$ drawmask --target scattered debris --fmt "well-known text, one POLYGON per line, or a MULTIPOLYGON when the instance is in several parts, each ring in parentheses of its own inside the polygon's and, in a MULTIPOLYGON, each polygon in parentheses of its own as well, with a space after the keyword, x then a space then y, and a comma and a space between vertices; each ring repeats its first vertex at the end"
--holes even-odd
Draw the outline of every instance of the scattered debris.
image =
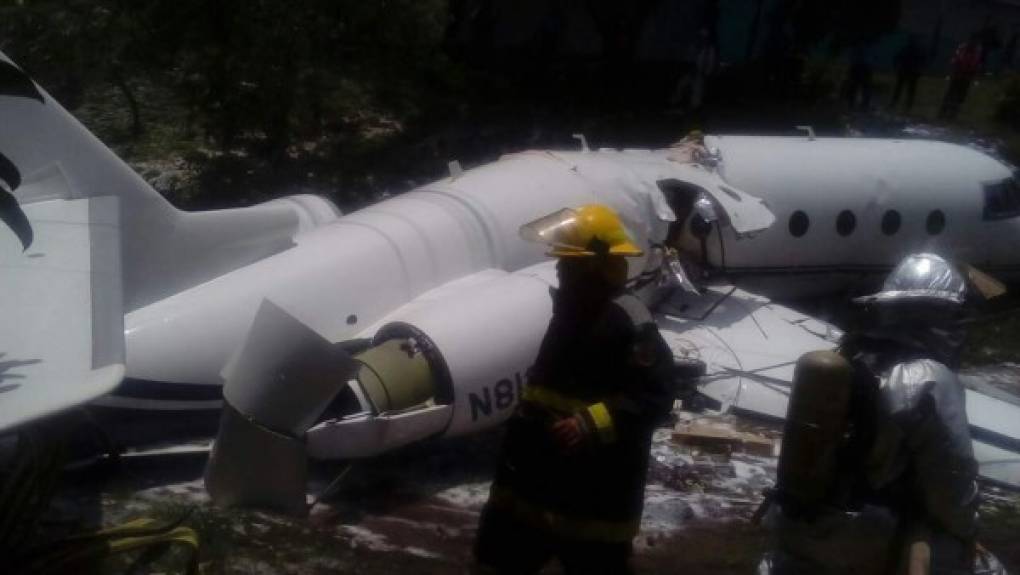
MULTIPOLYGON (((171 518, 193 508, 188 524, 199 531, 202 543, 201 561, 215 573, 315 573, 336 571, 456 574, 469 568, 478 515, 488 496, 490 476, 501 435, 494 433, 455 440, 422 444, 356 465, 337 495, 318 507, 309 522, 253 511, 220 509, 210 506, 201 481, 205 457, 193 449, 169 449, 157 456, 124 458, 112 476, 81 469, 58 497, 46 524, 51 535, 66 535, 69 531, 120 522, 143 516, 171 518)), ((677 410, 673 415, 680 425, 660 428, 653 436, 641 533, 635 541, 635 562, 640 572, 657 573, 680 569, 692 572, 734 573, 751 571, 767 539, 763 530, 749 521, 761 502, 765 490, 774 487, 778 457, 741 451, 746 435, 755 438, 753 445, 776 444, 781 435, 779 426, 730 415, 694 413, 677 410), (729 441, 722 453, 675 439, 678 434, 696 435, 705 429, 729 441)), ((1013 551, 1016 529, 1020 522, 1020 494, 983 486, 983 542, 1010 567, 1020 561, 1020 552, 1013 551)), ((312 485, 326 485, 335 475, 335 466, 318 470, 312 485)))
POLYGON ((777 447, 772 439, 757 434, 739 431, 730 423, 716 419, 700 418, 691 423, 679 423, 672 435, 672 439, 677 443, 710 452, 729 454, 736 451, 767 457, 776 455, 777 447))

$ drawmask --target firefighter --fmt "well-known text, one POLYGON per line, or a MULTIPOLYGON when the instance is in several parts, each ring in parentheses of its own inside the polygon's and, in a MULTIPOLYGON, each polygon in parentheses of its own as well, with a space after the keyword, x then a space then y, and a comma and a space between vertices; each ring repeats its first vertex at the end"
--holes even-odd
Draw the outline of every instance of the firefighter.
POLYGON ((628 259, 643 253, 629 238, 616 213, 604 206, 595 204, 560 211, 521 227, 521 237, 551 246, 550 255, 558 258, 559 288, 552 290, 553 316, 524 389, 520 403, 510 421, 490 496, 482 514, 474 553, 479 563, 502 573, 535 573, 555 557, 569 574, 628 573, 632 538, 637 534, 642 511, 645 478, 653 429, 668 415, 673 401, 668 381, 673 358, 646 306, 626 289, 628 259))
POLYGON ((964 404, 964 390, 955 373, 965 338, 962 323, 971 291, 962 272, 938 255, 924 253, 909 256, 893 270, 879 293, 854 300, 857 318, 837 351, 811 352, 798 360, 784 434, 776 491, 768 498, 775 503, 766 515, 774 534, 773 549, 760 564, 760 575, 871 573, 946 574, 1003 573, 994 558, 976 547, 977 471, 964 404))

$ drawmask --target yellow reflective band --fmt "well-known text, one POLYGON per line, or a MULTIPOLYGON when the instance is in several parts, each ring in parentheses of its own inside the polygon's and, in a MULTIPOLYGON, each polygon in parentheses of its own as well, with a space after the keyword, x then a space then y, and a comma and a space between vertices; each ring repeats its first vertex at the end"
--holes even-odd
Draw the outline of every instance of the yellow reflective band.
POLYGON ((489 503, 512 514, 521 520, 533 526, 570 539, 616 543, 629 541, 637 535, 640 527, 640 519, 620 521, 611 521, 571 517, 542 507, 524 499, 505 487, 494 486, 490 495, 489 503))
POLYGON ((587 411, 595 425, 599 435, 602 441, 608 443, 615 441, 616 436, 614 423, 608 409, 604 403, 600 402, 587 407, 587 411))
POLYGON ((587 402, 566 396, 548 388, 534 385, 526 385, 522 394, 522 400, 540 405, 553 410, 565 413, 574 413, 587 408, 588 406, 587 402))

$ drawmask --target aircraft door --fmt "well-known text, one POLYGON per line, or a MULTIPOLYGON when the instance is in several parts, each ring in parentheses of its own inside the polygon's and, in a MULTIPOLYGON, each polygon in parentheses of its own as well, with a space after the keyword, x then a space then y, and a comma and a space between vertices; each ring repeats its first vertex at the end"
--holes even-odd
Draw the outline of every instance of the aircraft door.
POLYGON ((716 207, 704 189, 691 183, 678 180, 662 180, 657 183, 676 215, 676 220, 670 227, 665 243, 665 247, 675 251, 688 276, 696 282, 712 271, 720 271, 726 266, 722 256, 726 251, 715 246, 721 246, 720 221, 716 207))

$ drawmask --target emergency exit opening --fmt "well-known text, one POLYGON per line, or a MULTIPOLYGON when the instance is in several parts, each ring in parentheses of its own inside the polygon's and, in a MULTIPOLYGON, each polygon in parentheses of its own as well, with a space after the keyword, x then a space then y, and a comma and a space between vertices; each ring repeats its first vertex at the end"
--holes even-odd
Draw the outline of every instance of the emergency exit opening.
MULTIPOLYGON (((668 202, 676 217, 676 221, 671 224, 667 234, 666 246, 677 251, 680 259, 685 265, 706 269, 713 267, 709 255, 708 242, 712 232, 718 225, 720 218, 712 198, 702 187, 680 180, 668 179, 658 181, 657 184, 668 202)), ((696 269, 690 271, 695 272, 691 277, 701 276, 696 269)))

